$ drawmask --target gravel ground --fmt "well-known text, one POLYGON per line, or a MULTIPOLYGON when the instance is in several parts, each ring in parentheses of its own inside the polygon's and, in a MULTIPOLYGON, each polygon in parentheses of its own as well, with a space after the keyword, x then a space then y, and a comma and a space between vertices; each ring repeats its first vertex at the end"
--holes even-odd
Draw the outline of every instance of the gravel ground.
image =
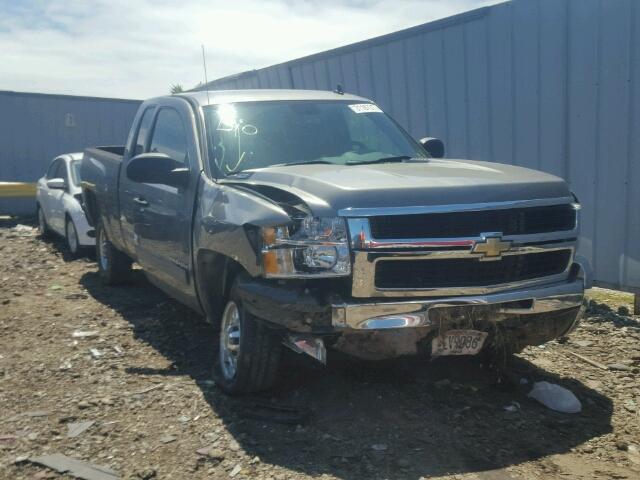
POLYGON ((70 478, 24 460, 29 457, 56 453, 114 469, 121 478, 144 479, 254 478, 261 479, 399 479, 640 478, 640 321, 629 314, 631 296, 595 289, 587 317, 568 341, 528 349, 516 358, 508 374, 515 381, 496 384, 496 376, 473 359, 426 361, 416 359, 368 364, 331 354, 326 369, 290 352, 286 357, 279 386, 269 395, 246 398, 228 398, 210 381, 213 335, 201 318, 152 287, 139 269, 127 287, 105 288, 98 281, 95 264, 89 259, 70 260, 59 241, 44 241, 29 229, 16 228, 17 222, 6 218, 0 223, 0 479, 70 478), (581 414, 556 413, 526 396, 532 382, 544 380, 570 389, 582 403, 581 414), (569 351, 602 365, 597 367, 574 356, 569 351))

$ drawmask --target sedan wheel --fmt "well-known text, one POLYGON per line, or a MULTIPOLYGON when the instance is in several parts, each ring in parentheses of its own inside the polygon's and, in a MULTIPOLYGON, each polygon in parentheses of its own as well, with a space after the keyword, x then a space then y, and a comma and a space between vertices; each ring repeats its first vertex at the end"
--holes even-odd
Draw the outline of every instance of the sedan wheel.
POLYGON ((78 254, 80 249, 77 231, 73 222, 71 218, 68 218, 66 225, 66 237, 67 243, 70 253, 74 256, 78 254))

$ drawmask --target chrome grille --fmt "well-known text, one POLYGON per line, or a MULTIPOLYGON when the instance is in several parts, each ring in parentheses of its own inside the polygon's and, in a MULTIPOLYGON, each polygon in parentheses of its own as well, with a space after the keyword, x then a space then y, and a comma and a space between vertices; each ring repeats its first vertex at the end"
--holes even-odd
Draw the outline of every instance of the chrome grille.
POLYGON ((578 207, 571 198, 553 199, 473 205, 454 205, 447 211, 447 206, 391 208, 343 211, 343 215, 347 216, 354 255, 352 295, 356 297, 389 297, 471 295, 484 294, 525 286, 543 284, 566 279, 573 261, 578 233, 578 207), (486 242, 497 239, 506 247, 504 253, 487 252, 486 242))

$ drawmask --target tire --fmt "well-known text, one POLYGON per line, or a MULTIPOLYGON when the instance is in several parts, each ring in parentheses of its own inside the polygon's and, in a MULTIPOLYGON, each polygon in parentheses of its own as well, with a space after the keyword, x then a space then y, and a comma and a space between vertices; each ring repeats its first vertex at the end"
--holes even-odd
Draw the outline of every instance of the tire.
POLYGON ((236 284, 233 285, 220 322, 218 354, 214 368, 214 379, 224 392, 231 395, 241 395, 266 390, 272 387, 276 381, 282 348, 280 338, 276 334, 257 318, 252 315, 244 308, 240 299, 236 292, 236 284))
POLYGON ((67 216, 65 226, 65 236, 68 250, 72 257, 75 258, 79 257, 82 249, 80 245, 76 228, 71 217, 67 216))
POLYGON ((116 285, 124 283, 130 279, 132 267, 132 260, 126 255, 115 248, 109 240, 102 223, 98 223, 96 227, 96 260, 98 264, 99 275, 105 285, 116 285))
POLYGON ((51 238, 51 231, 47 223, 46 218, 42 209, 38 203, 37 208, 38 227, 41 238, 51 238))

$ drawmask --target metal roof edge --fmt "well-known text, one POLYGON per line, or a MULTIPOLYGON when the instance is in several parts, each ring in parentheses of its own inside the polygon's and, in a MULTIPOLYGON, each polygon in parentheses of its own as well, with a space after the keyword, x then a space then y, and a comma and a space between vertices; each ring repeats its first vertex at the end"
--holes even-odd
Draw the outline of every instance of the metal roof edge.
POLYGON ((81 100, 104 101, 132 103, 140 103, 144 100, 113 98, 105 97, 87 96, 63 94, 56 94, 32 92, 21 92, 9 90, 0 90, 0 95, 15 96, 32 96, 56 98, 67 99, 81 100))
POLYGON ((295 65, 323 59, 327 57, 349 53, 365 48, 406 38, 483 18, 487 15, 488 11, 498 5, 502 5, 510 2, 512 0, 507 1, 465 12, 411 27, 357 42, 301 57, 272 65, 258 69, 249 70, 219 78, 197 87, 191 90, 205 90, 208 85, 210 89, 215 83, 229 81, 257 75, 259 71, 280 67, 289 67, 295 65))

